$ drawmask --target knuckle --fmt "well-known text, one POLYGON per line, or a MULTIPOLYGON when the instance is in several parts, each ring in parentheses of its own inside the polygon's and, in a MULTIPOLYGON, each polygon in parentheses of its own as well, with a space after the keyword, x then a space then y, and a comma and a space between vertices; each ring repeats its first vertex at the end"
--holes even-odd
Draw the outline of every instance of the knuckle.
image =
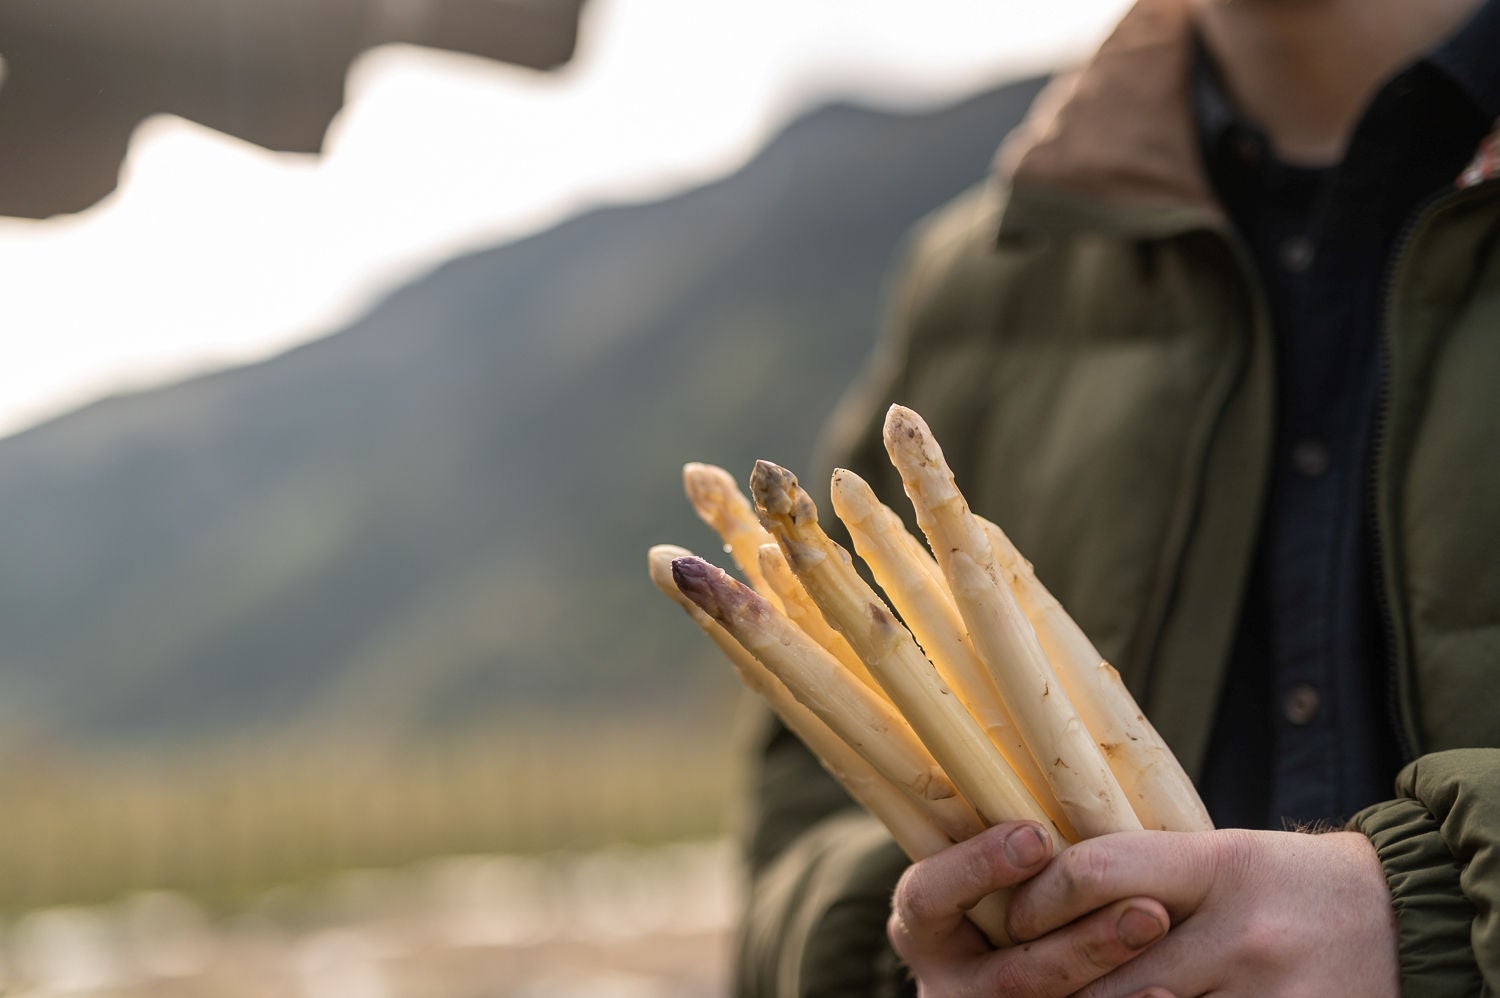
POLYGON ((1031 901, 1030 895, 1023 891, 1019 891, 1013 895, 1006 909, 1005 924, 1006 931, 1012 940, 1026 941, 1038 938, 1045 931, 1031 901))
POLYGON ((1007 998, 1038 998, 1045 993, 1036 974, 1027 971, 1019 960, 996 960, 987 970, 985 983, 986 993, 1007 998))
POLYGON ((1239 829, 1224 829, 1214 832, 1208 842, 1210 847, 1204 859, 1204 875, 1213 880, 1227 879, 1234 881, 1243 881, 1249 874, 1256 840, 1249 832, 1239 829))
POLYGON ((931 921, 938 915, 937 900, 927 878, 922 876, 917 868, 913 867, 908 870, 898 883, 895 895, 895 915, 906 925, 931 921))
POLYGON ((965 865, 962 873, 967 881, 979 887, 992 888, 1002 886, 1007 879, 1004 875, 1008 868, 1003 851, 999 848, 978 848, 979 843, 973 843, 976 847, 968 850, 965 856, 965 865))
POLYGON ((1290 928, 1283 920, 1260 913, 1248 917, 1242 925, 1237 937, 1237 945, 1243 956, 1257 965, 1275 964, 1297 941, 1291 937, 1290 928))
POLYGON ((1105 849, 1093 847, 1091 843, 1085 842, 1074 846, 1061 854, 1057 861, 1063 890, 1067 899, 1076 902, 1099 896, 1107 886, 1110 870, 1110 857, 1105 849))
POLYGON ((1114 969, 1128 957, 1118 940, 1113 920, 1095 919, 1086 932, 1081 932, 1073 947, 1075 959, 1079 965, 1101 973, 1114 969))

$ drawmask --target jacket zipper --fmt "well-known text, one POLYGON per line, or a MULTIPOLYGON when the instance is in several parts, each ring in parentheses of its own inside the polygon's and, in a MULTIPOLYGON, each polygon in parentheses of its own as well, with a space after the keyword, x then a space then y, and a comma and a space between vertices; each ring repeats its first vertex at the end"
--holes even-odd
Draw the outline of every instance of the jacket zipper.
POLYGON ((1436 218, 1453 207, 1476 199, 1479 190, 1493 186, 1491 181, 1454 193, 1438 194, 1424 201, 1412 215, 1396 241, 1396 250, 1383 282, 1379 323, 1381 338, 1377 351, 1377 377, 1372 428, 1374 446, 1368 479, 1367 513, 1374 538, 1372 565, 1376 605, 1388 668, 1387 706, 1403 764, 1413 761, 1422 748, 1412 713, 1406 673, 1409 667, 1402 631, 1398 629, 1396 580, 1394 576, 1394 541, 1389 516, 1382 503, 1382 486, 1389 449, 1389 418, 1394 337, 1392 315, 1396 294, 1410 256, 1409 248, 1436 218))
POLYGON ((1388 448, 1392 336, 1390 317, 1398 273, 1416 223, 1414 218, 1403 229, 1392 265, 1387 271, 1382 295, 1380 324, 1381 338, 1377 350, 1377 377, 1372 425, 1373 450, 1367 482, 1366 510, 1373 540, 1372 555, 1373 588, 1387 671, 1386 706, 1403 766, 1416 758, 1416 739, 1402 705, 1402 679, 1406 666, 1400 647, 1388 584, 1388 569, 1392 560, 1388 551, 1389 535, 1381 505, 1381 479, 1388 448))

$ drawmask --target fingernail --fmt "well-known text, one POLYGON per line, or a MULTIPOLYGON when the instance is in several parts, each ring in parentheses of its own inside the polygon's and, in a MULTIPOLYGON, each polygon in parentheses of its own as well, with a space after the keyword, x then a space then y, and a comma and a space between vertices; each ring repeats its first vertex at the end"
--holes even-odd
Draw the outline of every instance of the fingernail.
POLYGON ((1122 914, 1117 923, 1117 936, 1120 942, 1129 949, 1139 949, 1155 941, 1165 934, 1165 928, 1156 916, 1140 908, 1130 907, 1122 914))
POLYGON ((1005 853, 1010 862, 1017 867, 1030 867, 1042 861, 1048 854, 1048 845, 1039 828, 1033 825, 1026 825, 1012 831, 1004 840, 1005 853))

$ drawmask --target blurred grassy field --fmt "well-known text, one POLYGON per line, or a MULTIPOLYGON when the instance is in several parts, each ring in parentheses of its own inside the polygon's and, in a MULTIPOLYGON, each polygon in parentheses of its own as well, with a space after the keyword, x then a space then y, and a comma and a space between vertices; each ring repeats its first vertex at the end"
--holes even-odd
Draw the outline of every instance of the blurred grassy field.
POLYGON ((0 754, 0 798, 7 802, 0 839, 0 914, 56 905, 107 902, 143 888, 179 891, 212 908, 229 911, 276 885, 306 883, 342 870, 398 867, 428 857, 473 853, 536 853, 714 837, 725 832, 736 783, 730 706, 662 721, 621 722, 599 717, 511 719, 483 726, 484 731, 413 746, 379 748, 301 738, 190 750, 96 754, 33 746, 0 754))

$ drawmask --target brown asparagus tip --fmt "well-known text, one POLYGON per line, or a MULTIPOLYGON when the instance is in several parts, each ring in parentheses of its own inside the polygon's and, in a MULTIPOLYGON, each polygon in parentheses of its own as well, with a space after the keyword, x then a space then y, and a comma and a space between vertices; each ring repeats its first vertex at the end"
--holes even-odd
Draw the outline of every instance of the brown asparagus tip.
POLYGON ((756 463, 750 482, 752 495, 757 508, 764 518, 796 524, 816 524, 818 519, 815 505, 809 495, 799 487, 797 479, 792 472, 771 462, 761 460, 756 463))
POLYGON ((751 603, 765 603, 752 590, 735 580, 722 570, 696 556, 675 558, 671 563, 672 577, 679 591, 716 620, 723 621, 735 608, 751 603))

